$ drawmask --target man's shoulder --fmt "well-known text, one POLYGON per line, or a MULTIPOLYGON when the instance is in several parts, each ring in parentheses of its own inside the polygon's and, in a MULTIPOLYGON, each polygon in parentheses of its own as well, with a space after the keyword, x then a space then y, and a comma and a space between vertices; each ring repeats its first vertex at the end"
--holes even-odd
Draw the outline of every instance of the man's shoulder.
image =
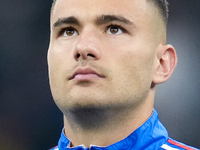
POLYGON ((197 148, 195 148, 187 145, 183 143, 177 141, 173 139, 169 138, 166 142, 167 143, 163 144, 160 150, 200 150, 197 148))

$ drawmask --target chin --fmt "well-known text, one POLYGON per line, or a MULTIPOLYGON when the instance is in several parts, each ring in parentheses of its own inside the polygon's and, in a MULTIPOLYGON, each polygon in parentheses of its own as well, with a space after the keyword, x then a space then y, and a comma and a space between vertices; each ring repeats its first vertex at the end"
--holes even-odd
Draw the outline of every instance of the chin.
POLYGON ((56 105, 63 111, 68 110, 70 110, 82 108, 90 108, 99 107, 107 104, 105 104, 105 103, 98 99, 99 100, 92 98, 92 99, 88 97, 83 97, 83 96, 80 98, 79 99, 76 95, 76 97, 64 98, 64 99, 62 98, 55 100, 56 105))
POLYGON ((70 108, 68 109, 72 108, 70 109, 80 109, 78 108, 82 109, 87 108, 85 109, 89 109, 92 108, 90 109, 96 108, 107 107, 105 106, 109 105, 103 102, 100 102, 93 99, 94 100, 87 100, 89 99, 85 100, 82 99, 81 101, 77 101, 70 104, 70 108))

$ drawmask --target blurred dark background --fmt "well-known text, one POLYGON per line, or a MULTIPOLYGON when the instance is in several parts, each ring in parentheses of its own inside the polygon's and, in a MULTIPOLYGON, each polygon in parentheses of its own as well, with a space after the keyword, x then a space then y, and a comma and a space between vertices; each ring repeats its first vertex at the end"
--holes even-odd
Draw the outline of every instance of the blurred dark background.
MULTIPOLYGON (((46 56, 49 42, 49 19, 52 0, 0 0, 0 150, 44 150, 52 147, 56 145, 60 135, 61 130, 63 126, 62 115, 54 103, 50 91, 48 80, 48 76, 46 56)), ((171 137, 190 145, 200 148, 200 81, 200 0, 169 0, 170 4, 170 17, 168 27, 168 42, 176 48, 178 56, 178 65, 174 73, 168 82, 159 86, 155 102, 155 107, 159 113, 160 119, 168 130, 171 137)))

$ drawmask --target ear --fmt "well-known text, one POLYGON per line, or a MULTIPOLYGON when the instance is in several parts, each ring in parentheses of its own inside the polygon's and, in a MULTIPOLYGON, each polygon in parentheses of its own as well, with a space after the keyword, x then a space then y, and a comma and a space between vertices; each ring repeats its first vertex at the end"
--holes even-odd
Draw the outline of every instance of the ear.
POLYGON ((159 48, 157 55, 157 60, 158 60, 156 64, 156 69, 153 78, 153 84, 157 84, 162 83, 168 80, 171 75, 173 72, 176 66, 177 62, 177 57, 176 52, 173 46, 169 45, 164 45, 159 48))

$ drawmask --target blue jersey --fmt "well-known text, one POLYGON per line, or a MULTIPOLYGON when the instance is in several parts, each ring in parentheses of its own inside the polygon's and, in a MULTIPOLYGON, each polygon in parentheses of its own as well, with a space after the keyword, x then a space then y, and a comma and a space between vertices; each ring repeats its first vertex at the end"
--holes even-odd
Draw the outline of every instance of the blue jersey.
POLYGON ((70 145, 70 140, 65 136, 63 132, 62 131, 61 136, 59 140, 58 146, 50 150, 198 150, 198 149, 184 144, 176 141, 170 138, 169 139, 168 133, 164 126, 161 123, 158 118, 158 115, 156 110, 155 109, 151 117, 141 126, 127 137, 124 139, 109 146, 105 147, 92 146, 89 148, 83 146, 85 145, 82 145, 74 147, 69 147, 70 145))

